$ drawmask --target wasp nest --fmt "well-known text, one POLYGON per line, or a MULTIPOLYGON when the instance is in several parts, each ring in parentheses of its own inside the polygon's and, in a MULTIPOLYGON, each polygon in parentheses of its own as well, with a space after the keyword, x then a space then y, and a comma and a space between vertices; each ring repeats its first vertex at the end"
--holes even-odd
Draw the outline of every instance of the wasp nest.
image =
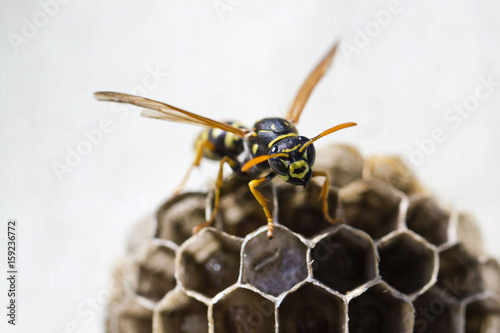
POLYGON ((154 217, 140 224, 133 230, 126 255, 115 271, 115 291, 108 308, 107 331, 125 333, 163 332, 186 333, 218 332, 253 333, 279 332, 294 333, 350 332, 363 333, 410 332, 491 333, 500 332, 500 268, 497 262, 483 254, 479 232, 470 217, 444 208, 423 190, 408 167, 397 157, 374 157, 365 159, 352 147, 335 145, 319 153, 316 168, 329 170, 332 187, 329 196, 330 215, 345 219, 345 224, 331 225, 324 220, 319 199, 320 185, 312 182, 306 190, 281 182, 263 189, 276 219, 275 240, 266 239, 265 215, 241 178, 231 176, 224 185, 220 213, 213 228, 207 228, 192 236, 191 229, 205 220, 206 208, 210 206, 211 195, 206 193, 186 193, 173 197, 160 208, 154 217))

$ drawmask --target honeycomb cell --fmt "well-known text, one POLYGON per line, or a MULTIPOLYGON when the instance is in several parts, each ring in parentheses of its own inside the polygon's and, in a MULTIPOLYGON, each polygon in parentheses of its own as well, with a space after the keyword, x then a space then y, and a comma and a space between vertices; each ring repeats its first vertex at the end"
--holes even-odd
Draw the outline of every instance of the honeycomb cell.
POLYGON ((290 231, 283 227, 275 226, 274 235, 274 239, 270 240, 266 237, 267 228, 261 228, 258 233, 251 238, 244 244, 243 255, 242 282, 250 284, 265 293, 276 296, 288 290, 307 277, 306 254, 306 246, 294 235, 290 231))
POLYGON ((482 240, 481 234, 477 226, 471 216, 465 214, 461 214, 458 216, 457 231, 457 243, 460 243, 468 253, 475 256, 479 256, 484 255, 483 245, 482 240))
POLYGON ((306 283, 295 291, 286 295, 279 307, 278 315, 279 331, 289 333, 304 333, 308 332, 323 333, 332 333, 343 332, 345 325, 345 315, 346 307, 344 301, 335 295, 322 288, 309 283, 306 283))
POLYGON ((469 296, 481 293, 484 289, 479 263, 478 263, 476 258, 472 256, 459 244, 458 244, 441 252, 439 257, 440 259, 440 264, 437 283, 438 286, 443 289, 450 295, 460 300, 463 300, 469 296))
POLYGON ((358 180, 340 189, 339 194, 340 203, 347 223, 366 232, 375 239, 379 239, 390 232, 397 229, 398 223, 399 205, 401 201, 401 196, 389 185, 377 179, 370 179, 368 180, 358 180))
POLYGON ((134 280, 131 271, 131 258, 126 257, 122 257, 117 259, 114 265, 112 273, 112 285, 111 294, 109 299, 108 310, 112 310, 116 309, 123 300, 130 295, 132 288, 129 287, 131 280, 134 280))
POLYGON ((379 268, 382 279, 397 290, 408 295, 420 292, 424 287, 434 280, 437 272, 437 254, 435 249, 429 246, 423 239, 415 237, 408 233, 401 233, 383 240, 379 245, 379 253, 380 259, 379 268))
POLYGON ((156 307, 154 315, 154 326, 157 328, 155 332, 162 333, 166 332, 175 333, 208 333, 208 316, 207 318, 208 309, 207 305, 195 299, 188 296, 179 289, 177 289, 162 300, 156 307))
MULTIPOLYGON (((248 179, 241 177, 233 176, 224 181, 224 186, 221 191, 222 191, 220 207, 220 213, 222 225, 222 229, 229 234, 240 237, 244 237, 248 234, 266 223, 267 219, 260 205, 251 192, 248 186, 248 179)), ((272 198, 271 189, 269 185, 258 190, 267 198, 272 198)), ((272 210, 272 201, 268 200, 268 207, 272 210)))
POLYGON ((315 170, 325 170, 329 173, 331 185, 338 187, 344 186, 362 177, 363 165, 363 158, 356 148, 348 145, 336 144, 337 145, 332 145, 319 149, 317 155, 315 165, 315 170))
POLYGON ((407 227, 423 237, 432 244, 438 246, 447 242, 448 240, 448 232, 450 213, 440 208, 434 199, 419 195, 411 196, 406 221, 407 227))
POLYGON ((154 237, 162 239, 170 240, 180 245, 191 236, 193 227, 205 222, 205 214, 207 193, 197 193, 187 192, 173 197, 161 206, 156 213, 156 229, 154 233, 154 237))
POLYGON ((439 288, 434 286, 421 295, 414 301, 415 313, 415 319, 414 332, 429 333, 455 333, 461 331, 460 305, 454 297, 450 297, 447 293, 439 288))
POLYGON ((212 312, 214 323, 214 333, 266 333, 275 331, 275 307, 273 302, 250 290, 242 288, 238 288, 231 291, 213 305, 212 312))
POLYGON ((134 262, 134 278, 133 287, 136 294, 155 302, 160 300, 169 291, 173 289, 176 285, 175 276, 175 266, 174 262, 175 256, 175 250, 166 246, 162 241, 158 241, 150 240, 143 248, 134 262))
MULTIPOLYGON (((324 217, 322 209, 322 202, 319 198, 321 190, 321 186, 316 183, 311 182, 309 186, 305 189, 285 183, 278 187, 278 221, 283 225, 295 232, 300 234, 306 237, 310 237, 332 226, 324 217)), ((328 197, 329 216, 335 217, 336 211, 338 204, 338 196, 336 190, 330 189, 328 197)))
POLYGON ((344 226, 333 232, 322 237, 314 246, 310 251, 310 260, 312 264, 314 278, 333 289, 341 293, 345 293, 373 279, 377 276, 377 256, 374 245, 370 237, 363 232, 344 226))
POLYGON ((145 302, 136 297, 131 296, 126 298, 112 311, 108 311, 107 326, 107 333, 134 333, 138 332, 145 333, 152 332, 153 314, 153 310, 154 304, 150 302, 145 302))
POLYGON ((177 267, 179 280, 186 289, 198 292, 208 297, 212 297, 237 281, 239 272, 241 240, 214 229, 210 228, 205 228, 199 233, 193 236, 179 248, 177 267))
POLYGON ((500 332, 500 305, 498 299, 494 299, 493 297, 489 297, 477 300, 467 304, 465 311, 466 318, 465 319, 465 333, 496 333, 500 332))
POLYGON ((404 332, 412 332, 413 327, 414 313, 412 304, 396 296, 383 282, 373 286, 359 296, 352 299, 348 304, 349 330, 350 333, 381 333, 404 332))
POLYGON ((481 261, 480 267, 482 279, 483 279, 484 289, 497 294, 500 295, 500 266, 498 262, 494 259, 490 258, 491 259, 485 259, 481 261))
POLYGON ((422 191, 421 187, 413 172, 411 170, 400 157, 394 156, 373 156, 365 160, 363 172, 363 178, 377 178, 389 184, 408 195, 422 191))

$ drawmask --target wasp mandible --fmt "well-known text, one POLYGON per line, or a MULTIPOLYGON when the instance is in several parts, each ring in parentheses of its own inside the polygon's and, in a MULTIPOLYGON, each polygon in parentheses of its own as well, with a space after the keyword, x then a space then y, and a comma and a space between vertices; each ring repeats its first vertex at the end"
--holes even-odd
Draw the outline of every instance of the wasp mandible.
POLYGON ((202 157, 221 161, 216 182, 213 209, 209 219, 195 228, 194 232, 212 224, 219 210, 220 190, 223 184, 223 166, 227 163, 234 171, 252 178, 247 185, 261 206, 267 218, 268 238, 273 239, 273 220, 264 196, 256 189, 270 182, 276 175, 291 184, 306 187, 313 177, 325 177, 321 192, 322 208, 325 219, 333 224, 341 221, 329 216, 328 207, 329 177, 325 171, 313 170, 316 155, 313 142, 338 130, 357 125, 352 122, 344 123, 330 128, 310 139, 299 135, 295 126, 312 91, 331 63, 339 44, 335 44, 332 48, 306 79, 299 90, 290 109, 285 118, 267 118, 257 121, 251 130, 232 122, 219 122, 178 108, 164 103, 133 95, 113 92, 96 92, 94 95, 97 100, 126 103, 145 108, 140 114, 145 117, 177 122, 182 122, 207 127, 196 140, 196 153, 194 161, 188 170, 178 189, 180 190, 188 178, 192 168, 199 165, 202 157))

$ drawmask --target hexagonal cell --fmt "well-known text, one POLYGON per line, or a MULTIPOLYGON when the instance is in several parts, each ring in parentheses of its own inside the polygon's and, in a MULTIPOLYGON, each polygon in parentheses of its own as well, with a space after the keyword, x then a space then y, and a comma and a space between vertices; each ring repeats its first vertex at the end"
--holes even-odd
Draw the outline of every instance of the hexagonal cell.
POLYGON ((174 250, 166 246, 160 241, 151 241, 144 245, 134 263, 134 273, 132 285, 133 290, 137 295, 145 297, 154 302, 158 301, 166 295, 168 291, 172 290, 175 286, 175 263, 174 265, 175 254, 174 250))
POLYGON ((373 156, 364 161, 363 178, 377 178, 391 185, 397 189, 407 194, 417 193, 422 191, 421 187, 413 172, 411 170, 401 158, 397 156, 373 156))
POLYGON ((310 261, 312 261, 313 277, 334 290, 345 293, 371 280, 377 276, 377 256, 374 244, 368 235, 358 230, 348 228, 344 226, 333 232, 321 238, 310 251, 310 261))
POLYGON ((161 301, 155 309, 153 326, 157 327, 156 331, 160 333, 166 332, 177 333, 204 333, 208 332, 208 306, 195 299, 188 296, 182 291, 178 289, 170 294, 161 301))
POLYGON ((484 254, 483 244, 481 235, 480 231, 473 218, 466 214, 461 214, 458 216, 457 231, 457 242, 463 245, 467 252, 475 256, 479 256, 484 254))
POLYGON ((275 225, 274 238, 270 241, 266 236, 267 228, 263 228, 244 245, 243 254, 242 282, 250 284, 265 293, 276 296, 289 289, 307 277, 306 254, 306 247, 298 238, 285 228, 275 225))
POLYGON ((336 144, 318 149, 315 165, 315 170, 326 170, 330 176, 330 182, 333 186, 342 187, 362 177, 363 163, 363 158, 356 148, 348 145, 336 144))
POLYGON ((436 250, 432 248, 424 241, 420 238, 417 238, 408 233, 401 233, 387 239, 380 243, 379 248, 380 263, 379 264, 380 273, 383 280, 396 289, 405 294, 412 294, 420 292, 423 288, 435 278, 436 269, 438 264, 436 261, 436 250))
POLYGON ((476 258, 472 256, 459 244, 458 244, 445 250, 440 253, 440 264, 437 283, 438 286, 446 291, 450 295, 458 299, 462 300, 472 295, 480 293, 484 291, 484 286, 479 264, 476 258))
POLYGON ((452 333, 461 332, 460 306, 456 299, 450 296, 445 292, 439 288, 434 286, 421 295, 414 301, 415 313, 415 319, 414 332, 431 333, 452 333))
POLYGON ((470 303, 466 306, 465 312, 466 316, 465 325, 465 333, 496 333, 500 332, 500 307, 499 300, 491 297, 477 300, 470 303))
POLYGON ((186 289, 192 290, 200 293, 208 297, 212 297, 237 281, 239 272, 241 240, 235 238, 212 228, 205 228, 184 243, 179 250, 177 264, 178 276, 179 280, 186 289))
MULTIPOLYGON (((245 236, 268 222, 262 208, 251 192, 248 186, 248 179, 236 175, 230 177, 224 181, 224 186, 221 190, 220 216, 223 230, 228 233, 240 237, 245 237, 245 236)), ((268 199, 268 207, 272 212, 272 194, 270 185, 258 189, 268 199)))
POLYGON ((212 312, 214 323, 214 333, 241 333, 239 332, 249 333, 274 332, 275 328, 275 307, 273 302, 250 290, 242 288, 238 288, 231 291, 213 305, 212 312))
MULTIPOLYGON (((287 227, 293 231, 306 237, 310 237, 332 226, 324 217, 322 209, 322 200, 319 198, 321 190, 321 186, 312 181, 306 189, 284 183, 278 187, 278 219, 279 223, 287 227)), ((336 189, 330 189, 328 199, 329 212, 330 216, 335 217, 338 204, 338 197, 336 189)))
POLYGON ((107 333, 121 333, 152 332, 153 326, 152 327, 153 319, 153 303, 145 302, 141 302, 137 297, 126 297, 112 312, 108 311, 108 316, 106 320, 106 329, 107 333))
POLYGON ((423 237, 432 244, 438 246, 448 241, 448 230, 450 215, 450 213, 440 208, 434 199, 417 195, 410 198, 410 203, 407 214, 406 221, 407 227, 423 237))
POLYGON ((156 213, 156 229, 154 233, 154 237, 162 239, 170 240, 180 245, 191 236, 193 227, 205 222, 205 214, 207 193, 195 193, 187 192, 173 197, 161 206, 156 213))
POLYGON ((346 306, 342 299, 322 288, 309 283, 302 286, 295 291, 286 295, 279 307, 278 313, 279 331, 289 333, 303 333, 307 332, 324 333, 339 333, 344 331, 346 306))
POLYGON ((130 273, 131 269, 130 258, 126 257, 120 257, 122 258, 117 258, 113 264, 112 275, 112 288, 110 289, 111 293, 109 299, 107 307, 107 312, 110 313, 116 312, 122 302, 125 298, 129 297, 131 289, 128 287, 129 281, 125 281, 130 278, 131 274, 130 273))
POLYGON ((356 181, 342 188, 339 192, 339 199, 343 210, 344 216, 348 224, 364 231, 371 235, 374 239, 378 239, 392 231, 397 229, 398 223, 399 205, 401 201, 401 196, 389 185, 377 179, 370 179, 356 181))
POLYGON ((373 286, 359 296, 352 299, 348 304, 349 330, 350 333, 381 333, 404 332, 411 332, 413 328, 414 312, 412 304, 398 297, 383 283, 373 286))
POLYGON ((496 293, 496 294, 500 295, 500 266, 498 262, 494 259, 490 258, 491 259, 484 259, 480 264, 481 275, 483 280, 484 285, 484 289, 490 292, 496 293))

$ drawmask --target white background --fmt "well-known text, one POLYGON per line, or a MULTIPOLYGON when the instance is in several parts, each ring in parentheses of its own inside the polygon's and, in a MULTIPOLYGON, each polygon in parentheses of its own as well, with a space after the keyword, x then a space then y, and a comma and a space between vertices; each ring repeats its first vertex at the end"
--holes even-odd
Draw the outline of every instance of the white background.
MULTIPOLYGON (((170 193, 193 158, 192 143, 198 128, 139 118, 136 108, 129 115, 113 112, 112 104, 95 102, 91 94, 99 89, 135 93, 152 70, 168 73, 145 95, 217 119, 237 119, 249 125, 262 117, 283 115, 302 81, 336 39, 357 48, 358 54, 338 53, 333 66, 312 95, 298 127, 303 135, 312 136, 331 126, 345 121, 357 121, 360 126, 340 132, 317 143, 344 142, 355 144, 364 155, 394 153, 408 159, 418 148, 416 141, 427 141, 439 127, 447 138, 413 168, 426 186, 446 204, 474 215, 483 232, 487 252, 500 256, 499 155, 500 85, 455 128, 442 117, 455 105, 471 99, 483 78, 500 82, 500 6, 497 1, 399 1, 399 13, 391 16, 382 28, 372 13, 389 9, 389 0, 326 1, 253 1, 221 0, 232 9, 222 13, 215 10, 214 1, 78 1, 0 1, 0 232, 4 232, 7 219, 16 218, 19 222, 18 332, 68 332, 66 325, 73 322, 80 332, 101 332, 104 306, 99 302, 94 310, 87 304, 106 288, 113 260, 124 251, 126 233, 132 223, 153 211, 170 193), (70 172, 57 175, 53 163, 65 163, 69 151, 85 144, 85 132, 96 130, 103 119, 108 119, 113 127, 70 172), (362 45, 358 32, 367 29, 372 36, 362 45), (29 29, 28 24, 39 24, 35 31, 29 29)), ((215 177, 214 167, 206 163, 194 176, 188 187, 198 188, 215 177)), ((1 277, 0 308, 4 308, 5 279, 1 277)), ((1 328, 5 321, 4 309, 0 311, 1 328)), ((2 262, 6 252, 2 245, 2 262)))

